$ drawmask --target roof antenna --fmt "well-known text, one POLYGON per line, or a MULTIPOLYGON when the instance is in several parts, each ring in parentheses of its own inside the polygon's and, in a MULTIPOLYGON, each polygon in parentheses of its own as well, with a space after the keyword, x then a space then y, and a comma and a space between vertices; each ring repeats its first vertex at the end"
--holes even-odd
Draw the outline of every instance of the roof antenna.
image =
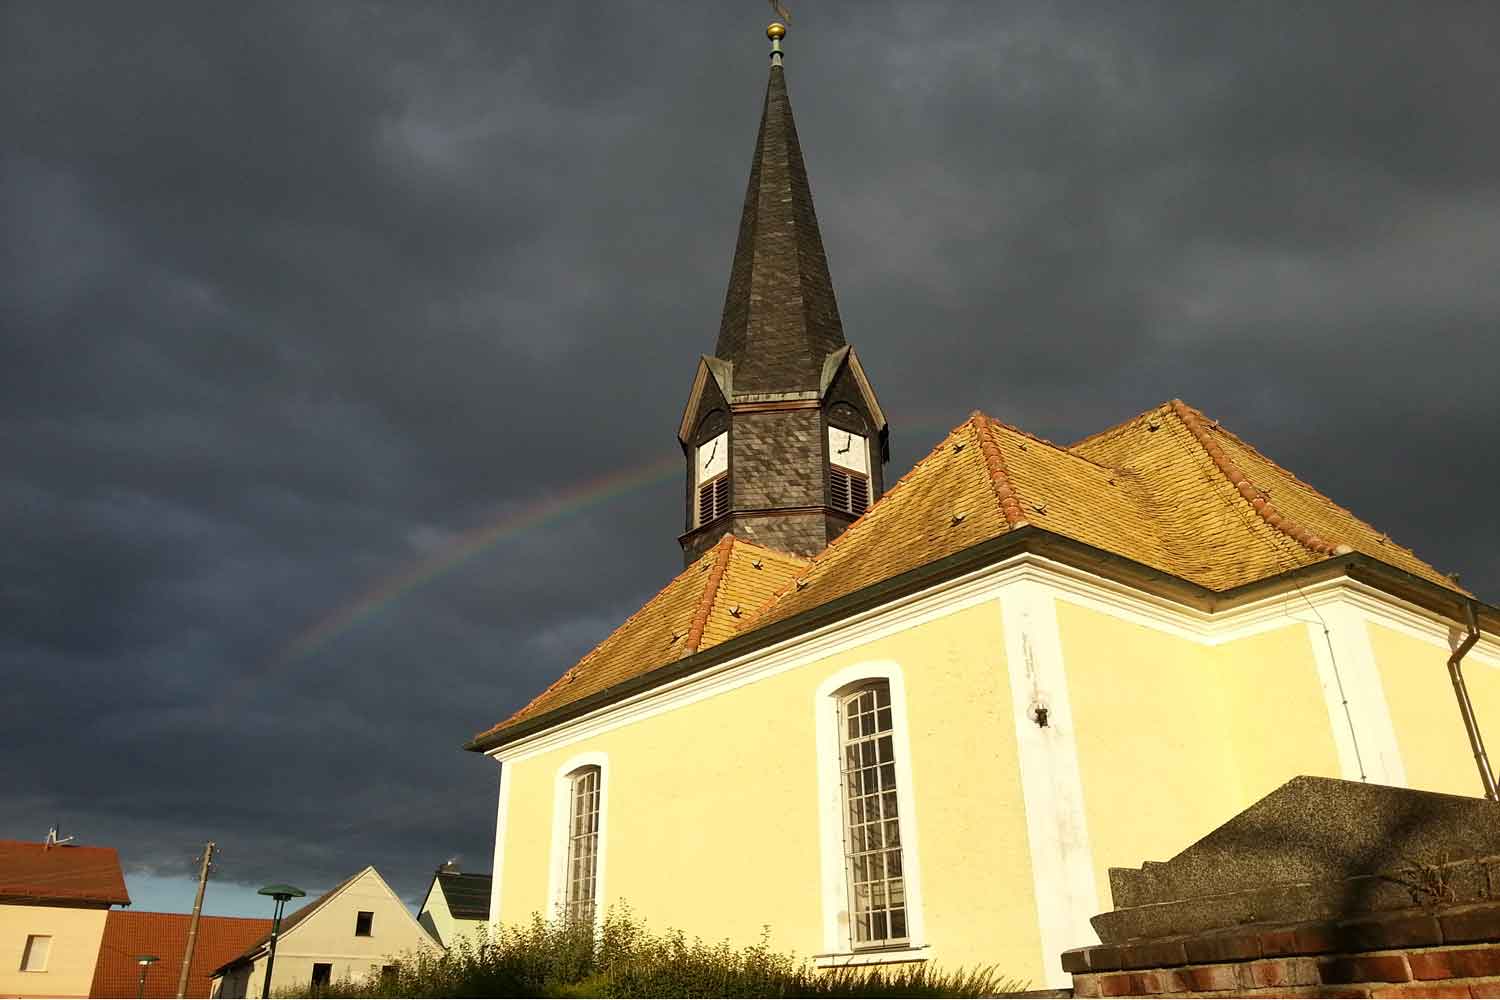
POLYGON ((60 828, 55 824, 49 828, 44 847, 45 849, 66 844, 75 839, 71 835, 65 838, 60 838, 60 828))
POLYGON ((771 43, 770 59, 772 67, 778 67, 782 65, 783 55, 780 43, 787 31, 787 24, 790 20, 790 15, 785 5, 779 0, 769 0, 770 4, 778 19, 770 24, 766 30, 766 34, 771 43))

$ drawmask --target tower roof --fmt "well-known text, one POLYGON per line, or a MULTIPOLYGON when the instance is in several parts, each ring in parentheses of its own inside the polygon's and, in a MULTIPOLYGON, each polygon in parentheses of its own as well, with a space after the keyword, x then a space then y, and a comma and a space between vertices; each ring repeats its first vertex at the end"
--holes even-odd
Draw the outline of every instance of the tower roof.
POLYGON ((825 357, 846 345, 781 65, 772 63, 716 349, 717 357, 733 363, 735 395, 818 391, 825 357))

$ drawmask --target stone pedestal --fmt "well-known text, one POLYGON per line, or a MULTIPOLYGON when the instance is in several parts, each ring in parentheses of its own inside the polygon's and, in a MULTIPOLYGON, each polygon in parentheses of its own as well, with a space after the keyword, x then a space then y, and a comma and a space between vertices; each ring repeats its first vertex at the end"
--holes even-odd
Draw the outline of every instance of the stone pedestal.
POLYGON ((1500 997, 1500 802, 1304 776, 1294 779, 1167 862, 1109 872, 1116 909, 1092 918, 1102 944, 1064 953, 1063 967, 1073 975, 1075 996, 1353 996, 1500 997))

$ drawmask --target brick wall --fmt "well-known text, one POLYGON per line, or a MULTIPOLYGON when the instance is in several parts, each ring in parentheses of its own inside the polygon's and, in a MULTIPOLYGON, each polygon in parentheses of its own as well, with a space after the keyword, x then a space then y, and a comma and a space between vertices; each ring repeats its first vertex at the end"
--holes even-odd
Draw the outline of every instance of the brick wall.
POLYGON ((1500 997, 1500 903, 1417 908, 1346 920, 1244 926, 1197 934, 1072 949, 1063 955, 1063 969, 1073 974, 1075 997, 1289 996, 1311 997, 1500 997))

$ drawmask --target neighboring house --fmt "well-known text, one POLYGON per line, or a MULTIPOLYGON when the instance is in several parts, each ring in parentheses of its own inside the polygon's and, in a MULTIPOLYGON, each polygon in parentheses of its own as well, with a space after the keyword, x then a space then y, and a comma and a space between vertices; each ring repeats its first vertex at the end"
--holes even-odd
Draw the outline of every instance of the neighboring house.
POLYGON ((475 931, 488 923, 492 878, 487 874, 462 873, 450 863, 438 868, 418 913, 418 922, 445 947, 452 947, 459 937, 474 938, 475 931))
MULTIPOLYGON (((403 955, 438 946, 373 867, 367 867, 282 920, 270 992, 301 986, 316 986, 344 979, 363 979, 393 968, 403 955)), ((240 953, 212 971, 214 997, 262 997, 269 938, 269 931, 240 953)))
MULTIPOLYGON (((1067 986, 1060 952, 1096 941, 1088 918, 1110 908, 1108 869, 1169 857, 1299 773, 1474 795, 1483 791, 1445 660, 1473 620, 1483 634, 1462 664, 1479 725, 1500 726, 1500 612, 1192 407, 1166 402, 1071 446, 1059 446, 976 412, 886 492, 887 420, 842 330, 778 54, 773 61, 715 356, 701 359, 678 434, 685 458, 684 572, 525 707, 469 744, 501 765, 490 918, 511 923, 536 912, 591 918, 618 900, 655 926, 751 944, 768 925, 771 944, 835 964, 936 960, 946 967, 989 965, 1039 986, 1067 986)), ((996 317, 994 399, 1025 379, 1023 339, 1067 332, 1010 330, 996 317)), ((1380 471, 1391 461, 1372 432, 1366 456, 1323 452, 1324 461, 1380 471)))
MULTIPOLYGON (((146 968, 143 996, 149 998, 174 998, 177 990, 192 915, 188 914, 112 910, 107 915, 89 997, 135 997, 141 987, 139 955, 155 955, 159 960, 146 968)), ((271 920, 265 919, 200 916, 186 996, 190 998, 210 998, 212 970, 236 957, 270 932, 271 920)))
POLYGON ((0 997, 88 997, 110 906, 130 904, 116 850, 112 848, 76 846, 64 844, 0 841, 0 997))

